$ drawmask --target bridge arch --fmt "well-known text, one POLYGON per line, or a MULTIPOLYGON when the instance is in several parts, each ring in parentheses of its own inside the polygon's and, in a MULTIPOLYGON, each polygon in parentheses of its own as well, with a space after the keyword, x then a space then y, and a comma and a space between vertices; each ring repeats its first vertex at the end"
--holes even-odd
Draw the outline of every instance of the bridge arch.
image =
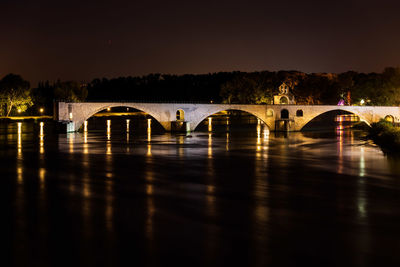
POLYGON ((162 124, 158 118, 159 113, 158 115, 145 107, 140 105, 141 104, 119 103, 92 103, 91 107, 84 112, 81 116, 77 117, 79 116, 74 117, 75 125, 75 129, 79 129, 83 126, 84 122, 91 118, 92 117, 96 114, 104 110, 105 110, 117 107, 122 107, 131 108, 144 112, 150 116, 162 126, 164 130, 166 130, 165 125, 162 124))
POLYGON ((228 108, 224 108, 216 110, 214 110, 204 114, 195 121, 191 123, 193 123, 192 130, 196 130, 196 129, 200 124, 203 121, 208 118, 208 117, 223 111, 240 111, 248 113, 263 122, 263 124, 267 126, 269 130, 272 130, 273 128, 271 126, 261 114, 257 114, 251 110, 244 108, 236 107, 232 108, 230 107, 228 108))
POLYGON ((353 110, 351 110, 344 108, 338 108, 334 109, 327 110, 320 112, 316 112, 313 114, 308 116, 304 116, 302 121, 300 127, 299 126, 300 131, 304 129, 303 128, 313 120, 318 117, 326 114, 332 112, 342 111, 358 116, 360 120, 360 122, 364 122, 365 123, 370 127, 371 127, 371 122, 369 121, 362 115, 358 112, 353 110))

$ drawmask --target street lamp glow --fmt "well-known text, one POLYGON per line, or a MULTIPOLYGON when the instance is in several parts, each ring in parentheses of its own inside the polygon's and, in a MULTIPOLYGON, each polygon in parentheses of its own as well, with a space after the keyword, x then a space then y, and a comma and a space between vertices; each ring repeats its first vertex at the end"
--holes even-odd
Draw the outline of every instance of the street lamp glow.
POLYGON ((17 110, 19 114, 20 113, 23 111, 20 109, 17 110))
POLYGON ((360 102, 361 106, 362 105, 365 103, 364 99, 361 99, 360 102))
POLYGON ((45 111, 44 110, 43 108, 39 108, 41 109, 39 110, 41 114, 45 111))

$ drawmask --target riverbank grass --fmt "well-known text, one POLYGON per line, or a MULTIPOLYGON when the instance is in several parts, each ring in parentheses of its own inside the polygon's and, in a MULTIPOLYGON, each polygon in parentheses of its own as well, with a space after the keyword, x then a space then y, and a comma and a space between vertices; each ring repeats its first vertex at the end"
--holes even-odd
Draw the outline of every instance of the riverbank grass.
POLYGON ((369 132, 369 136, 376 144, 380 146, 382 150, 386 153, 391 153, 400 154, 400 127, 396 127, 390 122, 383 120, 372 124, 369 132))

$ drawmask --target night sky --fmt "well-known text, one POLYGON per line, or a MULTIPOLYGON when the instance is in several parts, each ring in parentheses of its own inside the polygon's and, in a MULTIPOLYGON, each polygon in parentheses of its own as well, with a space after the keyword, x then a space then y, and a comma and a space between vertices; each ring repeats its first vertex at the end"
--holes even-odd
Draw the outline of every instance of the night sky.
POLYGON ((297 70, 308 72, 340 72, 351 70, 366 72, 382 71, 385 66, 400 66, 400 1, 393 0, 283 1, 215 1, 172 1, 96 1, 14 0, 0 0, 0 78, 10 72, 19 74, 33 83, 42 80, 68 79, 89 81, 97 77, 113 77, 154 73, 182 74, 187 73, 205 73, 222 71, 297 70))

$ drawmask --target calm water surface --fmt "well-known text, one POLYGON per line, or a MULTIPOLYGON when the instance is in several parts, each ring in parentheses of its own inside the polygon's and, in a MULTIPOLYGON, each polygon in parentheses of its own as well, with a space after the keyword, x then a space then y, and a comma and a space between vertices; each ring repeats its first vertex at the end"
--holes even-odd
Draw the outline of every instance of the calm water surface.
POLYGON ((0 125, 0 151, 3 207, 5 227, 2 236, 8 248, 7 254, 13 266, 111 266, 122 265, 151 266, 261 266, 340 266, 400 266, 400 160, 383 155, 380 149, 361 140, 355 132, 341 132, 323 135, 307 133, 291 133, 287 136, 276 136, 255 125, 246 131, 230 132, 195 132, 188 135, 163 134, 118 130, 108 129, 72 134, 54 134, 51 121, 43 124, 26 122, 0 125))

